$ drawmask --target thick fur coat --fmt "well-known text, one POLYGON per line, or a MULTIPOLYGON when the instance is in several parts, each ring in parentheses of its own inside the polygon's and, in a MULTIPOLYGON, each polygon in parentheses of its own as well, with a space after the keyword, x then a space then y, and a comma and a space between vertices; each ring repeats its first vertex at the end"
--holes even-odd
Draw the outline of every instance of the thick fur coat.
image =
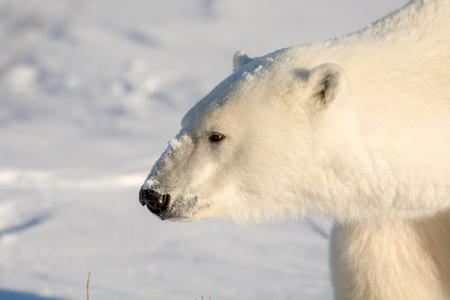
POLYGON ((213 217, 226 217, 239 222, 265 222, 304 214, 309 211, 328 216, 336 221, 331 244, 331 266, 337 299, 446 299, 450 294, 450 0, 417 0, 359 32, 335 39, 280 50, 262 57, 250 59, 243 51, 236 53, 233 61, 235 72, 192 108, 183 119, 181 130, 155 165, 141 189, 140 202, 161 218, 191 221, 213 217))

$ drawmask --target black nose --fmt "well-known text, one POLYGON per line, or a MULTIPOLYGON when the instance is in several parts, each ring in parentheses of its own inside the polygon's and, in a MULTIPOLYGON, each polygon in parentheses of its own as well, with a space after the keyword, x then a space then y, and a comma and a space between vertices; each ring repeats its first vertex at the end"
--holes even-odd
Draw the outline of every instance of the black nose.
POLYGON ((141 205, 146 206, 153 213, 159 216, 161 216, 161 214, 167 210, 169 203, 170 199, 170 195, 168 194, 163 195, 153 190, 145 190, 141 189, 139 193, 139 200, 141 204, 141 205))

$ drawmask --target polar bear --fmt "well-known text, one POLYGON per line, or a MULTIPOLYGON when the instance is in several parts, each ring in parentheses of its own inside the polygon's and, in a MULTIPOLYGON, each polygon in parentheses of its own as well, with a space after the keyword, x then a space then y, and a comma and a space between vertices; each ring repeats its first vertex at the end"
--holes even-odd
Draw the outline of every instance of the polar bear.
POLYGON ((411 2, 400 10, 356 33, 326 41, 283 49, 258 58, 250 58, 241 50, 233 58, 234 72, 191 109, 183 118, 181 130, 154 166, 140 190, 139 201, 161 219, 192 221, 215 217, 225 217, 240 222, 267 222, 301 215, 310 212, 330 217, 335 221, 330 247, 332 279, 337 299, 447 299, 450 295, 450 0, 418 0, 411 2))

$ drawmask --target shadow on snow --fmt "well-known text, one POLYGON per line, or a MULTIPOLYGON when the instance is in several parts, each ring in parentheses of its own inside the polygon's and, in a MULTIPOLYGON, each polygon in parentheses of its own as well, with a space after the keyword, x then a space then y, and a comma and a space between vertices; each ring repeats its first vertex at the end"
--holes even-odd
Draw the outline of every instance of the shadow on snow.
POLYGON ((41 296, 34 294, 17 291, 5 290, 0 289, 0 299, 11 300, 64 300, 61 298, 54 298, 41 296))
MULTIPOLYGON (((17 233, 25 230, 38 225, 50 218, 50 214, 43 214, 38 216, 37 216, 26 222, 21 224, 0 230, 0 238, 4 235, 8 234, 17 233)), ((0 299, 7 299, 9 298, 4 298, 0 297, 0 299)))

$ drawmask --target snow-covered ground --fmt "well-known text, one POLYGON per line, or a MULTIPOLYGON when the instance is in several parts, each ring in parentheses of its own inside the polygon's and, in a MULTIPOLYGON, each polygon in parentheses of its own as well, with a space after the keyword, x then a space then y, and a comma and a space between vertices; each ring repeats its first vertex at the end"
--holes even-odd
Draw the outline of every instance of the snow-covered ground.
MULTIPOLYGON (((242 227, 225 220, 209 220, 191 224, 162 222, 140 205, 137 197, 139 188, 155 160, 166 147, 166 142, 178 132, 179 123, 185 111, 231 72, 231 58, 236 50, 243 49, 251 56, 259 56, 281 48, 353 32, 404 4, 406 0, 361 1, 355 0, 263 0, 192 0, 174 1, 152 0, 65 1, 57 0, 0 0, 0 299, 86 299, 86 280, 91 271, 90 299, 200 299, 201 295, 214 299, 331 299, 332 293, 328 268, 327 240, 306 220, 290 220, 277 224, 242 227)), ((330 222, 313 216, 314 224, 329 232, 330 222)))

